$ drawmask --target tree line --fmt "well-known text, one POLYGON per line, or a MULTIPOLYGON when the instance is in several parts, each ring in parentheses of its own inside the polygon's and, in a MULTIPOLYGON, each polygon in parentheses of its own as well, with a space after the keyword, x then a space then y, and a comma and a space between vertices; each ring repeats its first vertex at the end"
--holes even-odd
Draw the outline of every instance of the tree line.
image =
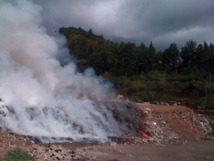
POLYGON ((86 31, 81 28, 69 27, 63 27, 59 29, 59 33, 63 34, 67 40, 67 46, 69 49, 71 54, 77 57, 77 62, 78 66, 81 71, 89 67, 93 67, 97 75, 108 73, 114 76, 131 76, 140 74, 144 73, 148 73, 152 71, 157 71, 167 73, 172 73, 185 74, 198 70, 210 73, 214 73, 214 44, 210 43, 209 45, 205 40, 203 44, 198 44, 193 40, 188 41, 179 49, 175 43, 171 43, 168 48, 162 51, 157 51, 154 46, 152 42, 147 46, 143 43, 137 45, 131 42, 123 43, 113 42, 109 40, 105 40, 103 36, 94 34, 92 30, 86 31))

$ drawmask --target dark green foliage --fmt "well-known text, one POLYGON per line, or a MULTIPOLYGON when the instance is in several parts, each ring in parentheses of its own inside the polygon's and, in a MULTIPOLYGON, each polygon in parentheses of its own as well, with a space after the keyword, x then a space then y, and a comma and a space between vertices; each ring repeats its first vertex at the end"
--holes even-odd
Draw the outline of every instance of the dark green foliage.
POLYGON ((187 74, 193 71, 197 70, 214 73, 214 46, 212 43, 209 45, 205 42, 202 44, 197 45, 196 41, 190 40, 182 47, 180 52, 175 42, 173 43, 166 49, 162 52, 157 52, 152 42, 147 47, 142 43, 138 46, 133 43, 129 42, 125 43, 116 43, 109 40, 105 40, 102 35, 98 35, 94 34, 92 28, 87 31, 80 28, 71 27, 65 28, 64 27, 59 29, 59 33, 63 34, 67 39, 67 45, 70 50, 71 54, 78 58, 78 64, 81 71, 89 67, 93 67, 98 75, 99 74, 109 73, 116 76, 131 76, 140 74, 144 73, 148 73, 154 70, 158 70, 159 72, 174 73, 178 73, 187 74), (84 59, 84 65, 82 63, 84 59))
POLYGON ((119 93, 122 94, 135 101, 139 100, 153 102, 160 102, 179 101, 183 103, 181 104, 187 105, 192 108, 197 110, 199 106, 206 110, 214 110, 214 83, 210 81, 210 77, 213 77, 214 75, 206 75, 203 73, 197 72, 191 73, 187 75, 183 75, 174 73, 169 74, 163 73, 156 71, 152 71, 152 72, 145 74, 140 75, 126 78, 127 77, 110 77, 110 81, 114 83, 116 88, 117 88, 119 93))
POLYGON ((203 44, 198 44, 194 41, 190 40, 182 47, 180 51, 175 43, 170 44, 170 46, 162 52, 157 52, 152 42, 147 47, 143 42, 139 46, 130 42, 125 43, 121 42, 122 43, 113 42, 109 40, 105 40, 103 36, 94 34, 92 28, 87 31, 80 28, 69 27, 64 29, 64 27, 58 30, 62 34, 67 38, 67 45, 71 54, 77 57, 77 64, 80 71, 84 71, 86 68, 91 67, 95 70, 96 74, 110 77, 111 80, 120 93, 129 96, 129 98, 138 99, 144 99, 144 101, 165 101, 174 99, 181 100, 182 102, 195 108, 198 106, 202 106, 206 109, 214 109, 214 99, 213 76, 214 72, 214 46, 211 42, 209 46, 205 41, 203 44))
POLYGON ((182 63, 183 67, 194 67, 195 65, 195 55, 196 51, 197 43, 192 40, 188 41, 184 46, 183 48, 182 46, 181 53, 182 63))
POLYGON ((171 44, 169 48, 165 49, 166 50, 162 53, 161 58, 161 60, 164 71, 166 71, 168 73, 177 72, 179 65, 179 51, 177 45, 173 43, 174 44, 171 44))
POLYGON ((139 47, 134 44, 129 42, 127 43, 115 43, 108 40, 104 40, 103 35, 99 36, 95 35, 91 29, 87 32, 80 28, 75 28, 73 27, 65 28, 64 27, 59 29, 59 32, 64 35, 67 39, 67 45, 70 50, 70 53, 78 58, 78 64, 81 71, 88 67, 94 67, 96 74, 102 74, 107 72, 113 75, 122 76, 129 76, 139 74, 143 72, 147 73, 151 71, 156 68, 159 61, 156 51, 152 43, 147 47, 142 44, 139 47), (81 64, 82 60, 87 60, 87 63, 81 64))
POLYGON ((18 148, 15 149, 7 153, 6 157, 3 159, 0 160, 4 161, 35 161, 35 158, 33 157, 29 154, 25 152, 18 148))

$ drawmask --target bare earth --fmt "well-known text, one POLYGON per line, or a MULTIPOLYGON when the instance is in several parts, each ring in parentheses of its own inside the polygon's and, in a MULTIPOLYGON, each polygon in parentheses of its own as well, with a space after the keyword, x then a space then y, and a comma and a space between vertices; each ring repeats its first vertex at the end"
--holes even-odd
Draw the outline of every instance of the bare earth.
POLYGON ((186 107, 182 106, 174 106, 152 105, 148 103, 137 104, 148 116, 146 121, 145 119, 145 125, 149 134, 152 138, 134 137, 127 138, 127 140, 123 142, 114 142, 106 144, 73 143, 38 144, 32 142, 29 138, 13 134, 0 130, 0 158, 4 157, 7 152, 15 148, 20 148, 36 157, 38 161, 67 160, 77 160, 81 161, 85 160, 96 161, 176 161, 180 160, 185 161, 214 161, 214 141, 212 141, 212 135, 213 130, 210 126, 214 121, 212 117, 208 117, 197 113, 186 107), (61 152, 57 154, 53 153, 54 149, 52 146, 57 147, 61 152), (209 138, 209 141, 202 141, 201 138, 209 138), (69 156, 71 152, 73 156, 69 156), (58 160, 55 155, 58 155, 58 160))
POLYGON ((214 141, 201 141, 199 142, 193 142, 183 145, 128 145, 124 145, 106 146, 88 147, 85 151, 85 155, 90 156, 90 158, 94 158, 94 160, 101 161, 213 161, 214 159, 214 141))

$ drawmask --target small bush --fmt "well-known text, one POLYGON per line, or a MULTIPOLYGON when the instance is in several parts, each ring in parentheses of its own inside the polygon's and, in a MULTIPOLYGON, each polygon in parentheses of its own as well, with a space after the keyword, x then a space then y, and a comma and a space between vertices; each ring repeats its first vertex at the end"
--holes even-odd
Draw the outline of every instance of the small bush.
POLYGON ((8 152, 5 158, 0 160, 1 161, 35 161, 35 158, 33 157, 29 154, 25 152, 18 148, 17 148, 13 150, 9 152, 8 152))

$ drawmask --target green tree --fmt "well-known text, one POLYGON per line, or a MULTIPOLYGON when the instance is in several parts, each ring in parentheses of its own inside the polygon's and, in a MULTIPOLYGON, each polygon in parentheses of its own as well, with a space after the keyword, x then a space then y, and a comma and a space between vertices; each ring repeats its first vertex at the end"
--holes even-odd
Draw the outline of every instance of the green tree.
POLYGON ((147 63, 147 72, 149 72, 153 70, 157 70, 155 68, 156 66, 156 62, 157 64, 155 57, 156 59, 155 55, 156 57, 156 51, 155 47, 154 47, 152 42, 150 42, 150 44, 147 50, 146 57, 147 61, 146 65, 147 63))
POLYGON ((190 40, 181 48, 181 52, 182 64, 184 68, 190 67, 194 67, 195 63, 194 61, 194 57, 196 52, 197 43, 195 41, 191 40, 190 40))
POLYGON ((96 40, 90 39, 88 39, 85 47, 86 48, 86 52, 89 56, 91 54, 99 51, 99 46, 96 40))
POLYGON ((210 67, 209 61, 211 53, 210 50, 210 48, 206 42, 204 42, 203 47, 203 53, 201 58, 202 62, 202 67, 205 71, 209 71, 210 70, 209 66, 210 67))
POLYGON ((165 71, 169 72, 173 72, 177 71, 177 70, 179 63, 179 51, 177 45, 174 43, 173 43, 168 47, 170 48, 164 49, 166 50, 162 53, 161 58, 162 66, 163 66, 165 71))
POLYGON ((210 53, 209 62, 210 68, 210 72, 214 73, 214 44, 210 43, 210 53))
POLYGON ((139 47, 138 48, 139 52, 138 50, 138 69, 139 73, 144 73, 148 72, 147 57, 148 59, 147 48, 144 43, 141 43, 139 47))
POLYGON ((87 59, 88 57, 87 52, 86 54, 87 39, 82 35, 76 34, 78 35, 70 35, 67 41, 68 47, 70 49, 71 53, 75 55, 76 56, 78 57, 76 58, 83 59, 87 59))
POLYGON ((90 66, 92 66, 97 74, 103 74, 103 73, 108 71, 106 57, 107 54, 104 52, 95 52, 89 55, 91 56, 89 58, 90 66))
POLYGON ((201 44, 199 44, 196 49, 195 55, 194 58, 193 57, 195 63, 194 63, 197 69, 202 69, 203 63, 202 64, 203 60, 202 62, 203 52, 203 45, 201 44))

